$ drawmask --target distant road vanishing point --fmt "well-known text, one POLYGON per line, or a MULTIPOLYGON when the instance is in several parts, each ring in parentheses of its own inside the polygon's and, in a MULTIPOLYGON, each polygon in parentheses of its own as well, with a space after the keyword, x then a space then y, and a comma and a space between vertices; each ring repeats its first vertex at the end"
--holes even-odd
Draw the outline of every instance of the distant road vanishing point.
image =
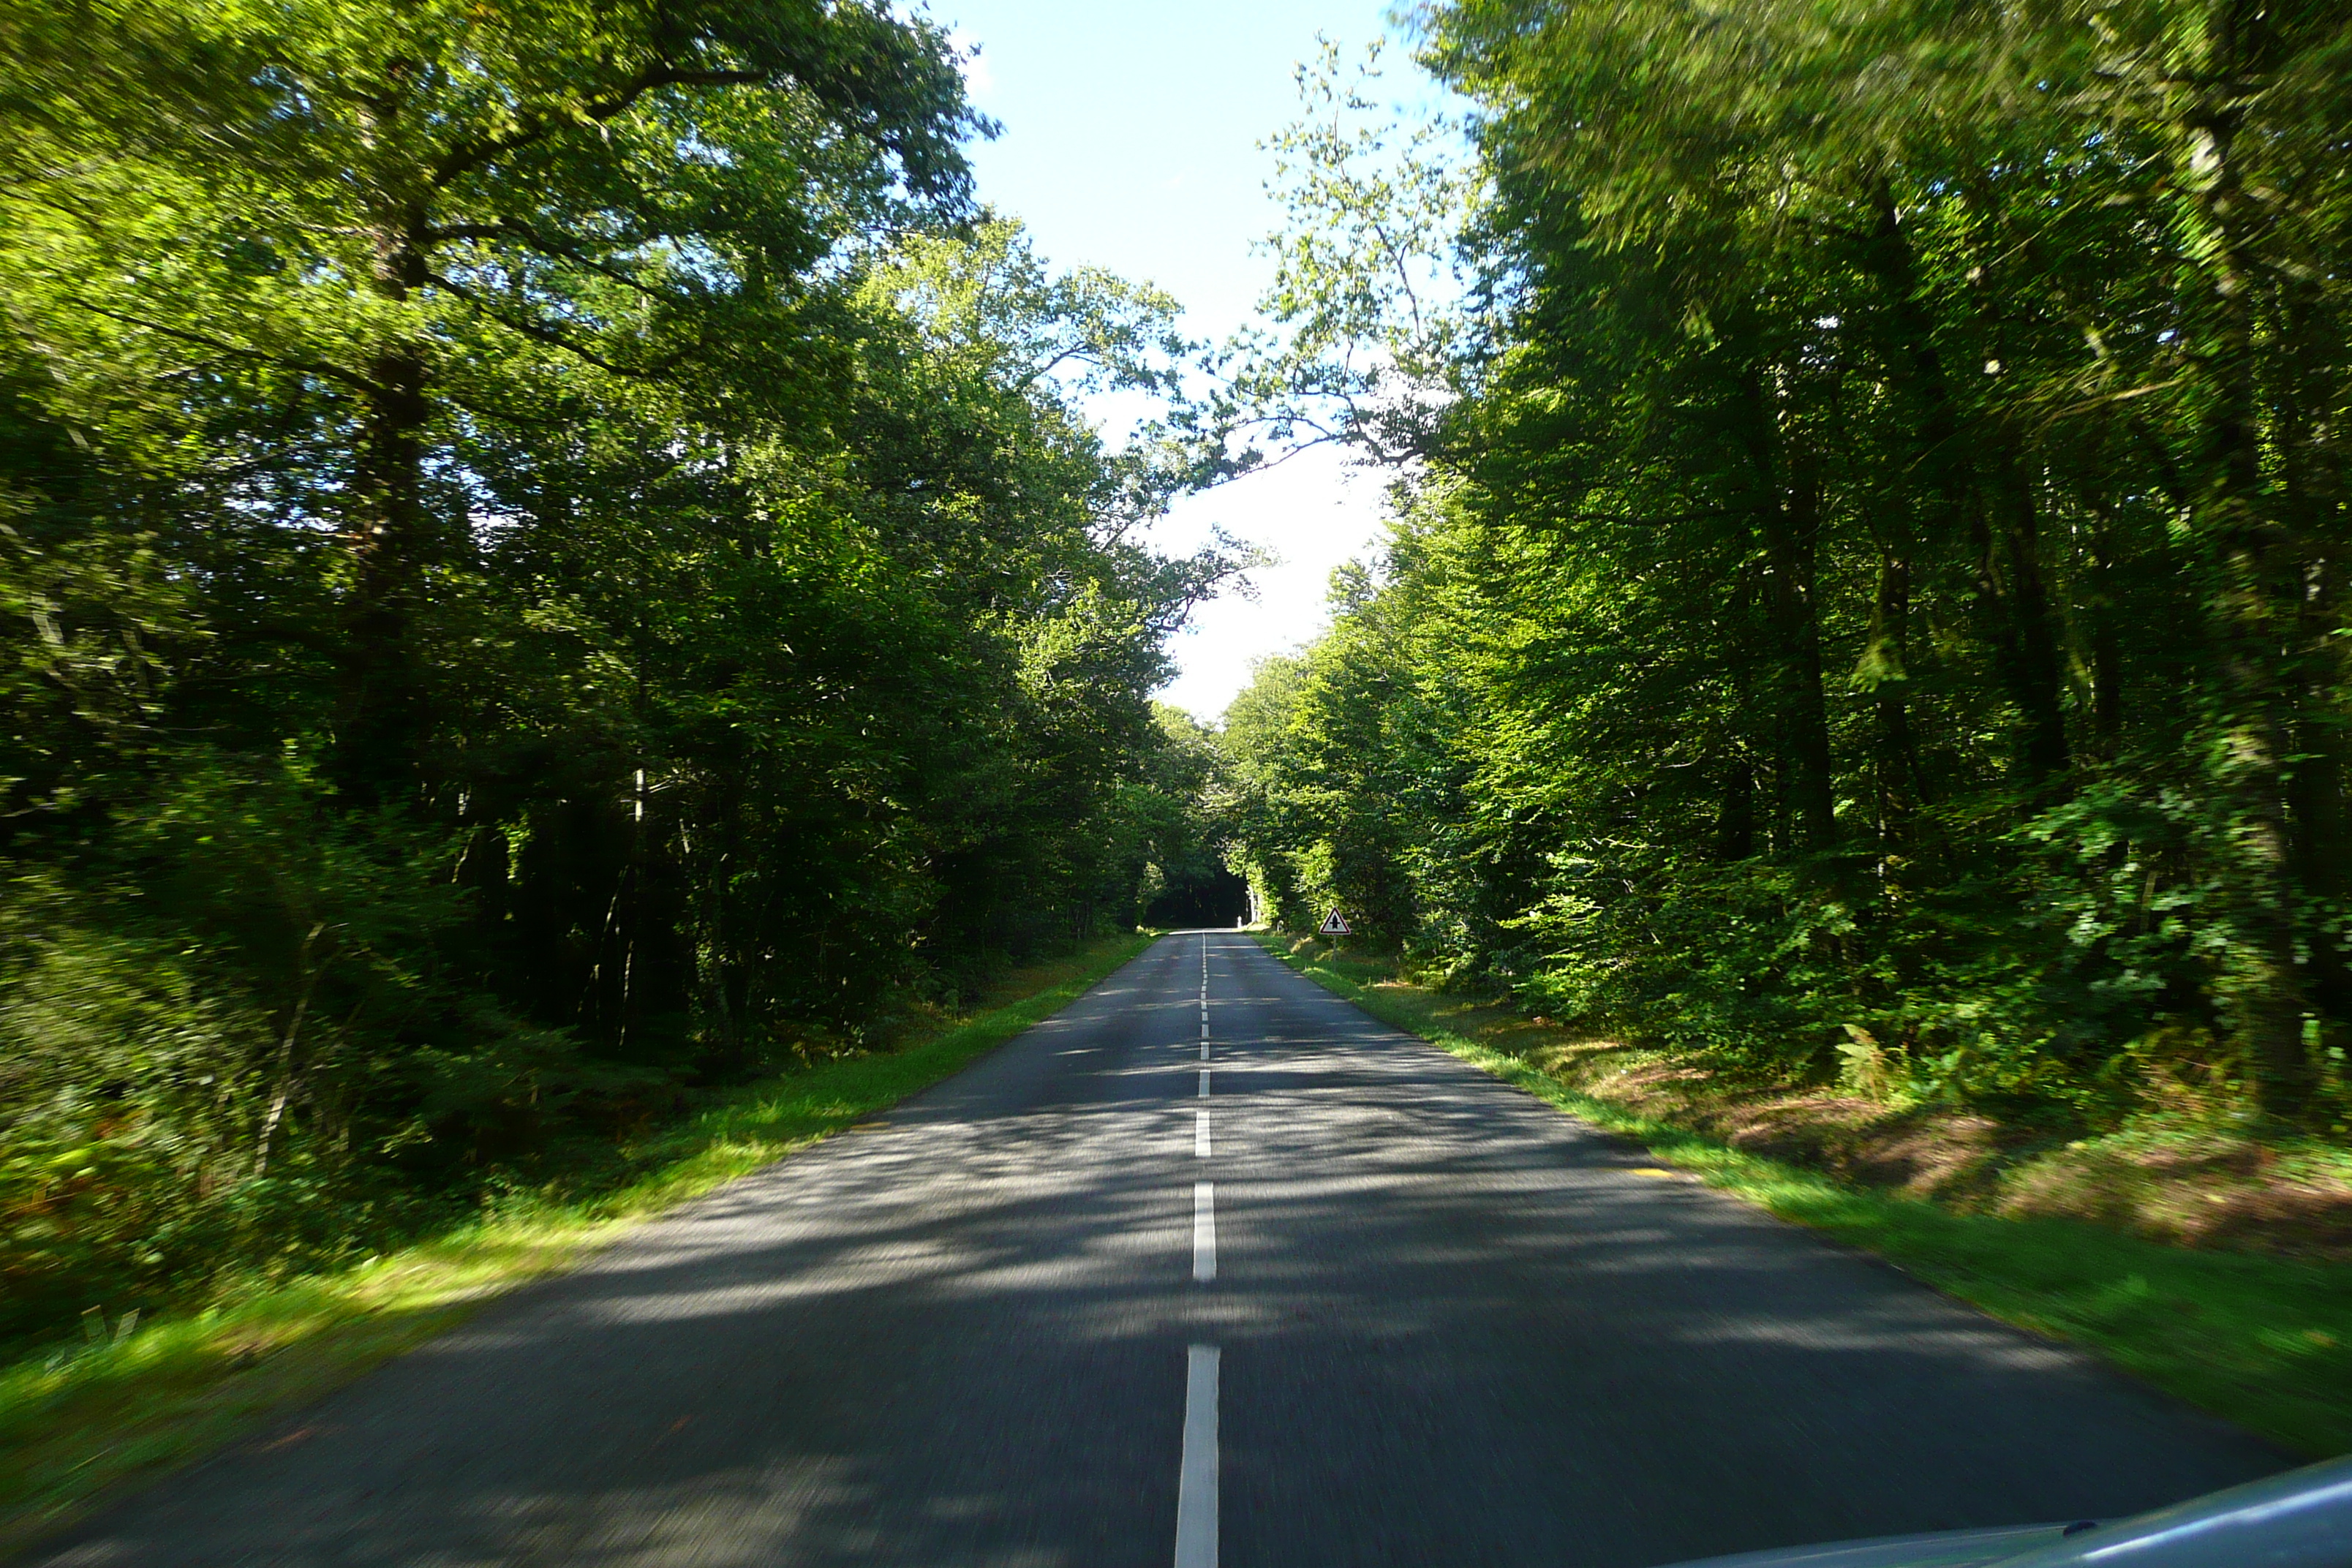
POLYGON ((1503 1564, 1631 1568, 1720 1552, 1871 1534, 2130 1513, 2280 1468, 2290 1461, 2252 1438, 1696 1183, 1352 1008, 1230 931, 1170 935, 1074 1005, 886 1119, 746 1178, 642 1228, 578 1273, 530 1289, 247 1444, 159 1485, 33 1559, 79 1568, 272 1564, 357 1568, 545 1563, 581 1568, 735 1568, 782 1564, 1116 1568, 1503 1564))

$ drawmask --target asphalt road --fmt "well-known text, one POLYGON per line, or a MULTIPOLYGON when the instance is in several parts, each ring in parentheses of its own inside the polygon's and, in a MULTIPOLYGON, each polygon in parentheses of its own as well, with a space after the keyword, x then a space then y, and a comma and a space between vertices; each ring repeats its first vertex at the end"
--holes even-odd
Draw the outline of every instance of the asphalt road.
POLYGON ((868 1130, 824 1143, 650 1225, 577 1274, 529 1289, 253 1441, 149 1490, 44 1555, 53 1564, 570 1565, 614 1568, 857 1563, 1035 1568, 1528 1564, 1617 1568, 1826 1538, 2131 1512, 2281 1468, 2285 1458, 2247 1436, 1692 1182, 1643 1174, 1644 1156, 1366 1016, 1283 968, 1236 932, 1170 936, 1070 1008, 868 1130))

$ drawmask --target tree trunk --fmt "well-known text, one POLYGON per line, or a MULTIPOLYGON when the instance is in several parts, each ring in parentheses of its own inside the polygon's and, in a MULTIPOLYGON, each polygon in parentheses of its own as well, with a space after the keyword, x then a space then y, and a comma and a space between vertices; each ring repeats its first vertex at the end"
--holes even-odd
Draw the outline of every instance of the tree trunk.
POLYGON ((1755 787, 1753 769, 1744 758, 1736 760, 1726 769, 1722 801, 1714 833, 1716 858, 1726 863, 1748 859, 1755 854, 1755 787))
MULTIPOLYGON (((389 337, 368 364, 351 488, 353 510, 347 522, 353 571, 347 604, 338 722, 338 773, 347 792, 365 802, 396 796, 416 768, 423 716, 410 631, 431 542, 424 480, 426 434, 431 419, 426 348, 405 331, 404 307, 428 281, 425 208, 388 189, 378 190, 371 227, 374 256, 369 284, 390 324, 389 337)), ((371 144, 393 140, 404 107, 396 95, 372 106, 368 121, 371 144)))
POLYGON ((2198 341, 2189 361, 2203 379, 2200 460, 2191 520, 2212 556, 2218 584, 2211 608, 2221 670, 2210 749, 2217 794, 2229 808, 2228 900, 2236 941, 2223 1000, 2266 1111, 2292 1119, 2306 1110, 2316 1079, 2304 1037, 2305 977, 2298 961, 2294 848, 2287 810, 2295 720, 2294 681, 2283 652, 2295 638, 2301 573, 2294 542, 2267 502, 2263 476, 2252 231, 2261 218, 2243 191, 2238 142, 2249 97, 2240 80, 2261 63, 2260 8, 2252 0, 2223 0, 2212 11, 2200 88, 2186 92, 2177 131, 2186 154, 2179 174, 2191 233, 2184 250, 2203 277, 2202 297, 2184 301, 2198 341))
POLYGON ((1837 846, 1833 762, 1828 731, 1815 585, 1816 553, 1821 521, 1818 467, 1801 441, 1788 443, 1784 464, 1777 409, 1766 391, 1762 370, 1751 363, 1741 371, 1739 421, 1741 440, 1750 462, 1750 494, 1768 566, 1767 603, 1775 634, 1781 689, 1780 742, 1790 805, 1797 815, 1801 845, 1809 853, 1824 853, 1837 846))
MULTIPOLYGON (((2290 806, 2294 834, 2295 875, 2305 891, 2328 905, 2341 905, 2347 889, 2344 863, 2346 838, 2344 737, 2340 717, 2327 710, 2327 694, 2310 690, 2296 734, 2297 760, 2291 781, 2290 806)), ((2311 999, 2331 1023, 2339 1026, 2352 1017, 2352 963, 2328 924, 2322 921, 2308 932, 2311 999)))
POLYGON ((2006 602, 2013 642, 2011 694, 2020 711, 2021 727, 2018 753, 2020 770, 2031 783, 2040 784, 2063 774, 2071 760, 2063 714, 2063 663, 2041 563, 2038 520, 2032 487, 2021 455, 2006 441, 2000 443, 1993 461, 1994 509, 1999 518, 2005 593, 1997 595, 2006 602))
POLYGON ((1906 551, 1882 539, 1867 645, 1855 671, 1857 683, 1871 693, 1878 731, 1882 831, 1888 831, 1915 807, 1933 803, 1933 790, 1917 751, 1907 698, 1909 661, 1910 566, 1906 551))
POLYGON ((2116 569, 2115 531, 2109 519, 2102 515, 2091 533, 2091 588, 2086 607, 2092 620, 2090 633, 2092 751, 2100 761, 2113 763, 2120 752, 2124 725, 2124 658, 2117 624, 2120 596, 2116 588, 2116 569))
MULTIPOLYGON (((2347 511, 2346 473, 2331 446, 2328 415, 2335 394, 2335 353, 2304 353, 2280 369, 2280 385, 2269 401, 2273 421, 2270 445, 2278 457, 2286 524, 2303 542, 2294 679, 2298 711, 2290 809, 2298 882, 2328 913, 2343 907, 2352 877, 2347 858, 2347 718, 2343 694, 2352 690, 2352 667, 2339 629, 2346 624, 2345 557, 2335 542, 2347 511)), ((2325 913, 2305 932, 2310 956, 2310 991, 2332 1045, 2340 1045, 2352 1017, 2352 958, 2325 913)), ((2299 278, 2281 285, 2279 305, 2282 341, 2301 346, 2341 339, 2318 283, 2299 278)))
POLYGON ((2019 773, 2036 784, 2063 771, 2069 760, 2063 721, 2062 659, 2042 575, 2032 489, 2011 441, 2001 440, 1991 475, 1982 475, 1969 453, 1984 433, 1966 431, 1942 362, 1913 254, 1889 185, 1882 179, 1872 189, 1876 221, 1861 252, 1884 297, 1885 360, 1897 395, 1912 408, 1910 471, 1919 476, 1919 538, 1951 550, 1965 537, 1974 595, 1999 678, 2020 715, 2015 754, 2019 773))

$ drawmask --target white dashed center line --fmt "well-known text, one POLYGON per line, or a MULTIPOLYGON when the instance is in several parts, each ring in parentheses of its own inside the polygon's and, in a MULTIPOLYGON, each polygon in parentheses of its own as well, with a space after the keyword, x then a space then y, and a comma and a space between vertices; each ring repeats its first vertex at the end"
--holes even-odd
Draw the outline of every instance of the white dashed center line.
POLYGON ((1220 1348, 1197 1344, 1190 1346, 1180 1478, 1179 1500, 1173 1568, 1217 1568, 1219 1542, 1219 1465, 1218 1422, 1220 1348))
MULTIPOLYGON (((1221 1351, 1217 1346, 1194 1344, 1189 1350, 1173 1568, 1217 1568, 1219 1551, 1219 1467, 1218 1412, 1221 1351)), ((1216 1271, 1213 1184, 1202 1181, 1194 1185, 1193 1279, 1201 1284, 1214 1281, 1216 1271)), ((1200 1034, 1202 1063, 1209 1062, 1208 951, 1204 933, 1201 944, 1200 1034)), ((1212 1158, 1211 1113, 1204 1106, 1196 1110, 1194 1152, 1198 1159, 1212 1158)), ((1198 1096, 1204 1100, 1211 1095, 1210 1067, 1199 1068, 1198 1096)))
POLYGON ((1207 1042, 1210 1037, 1210 1027, 1208 985, 1208 956, 1205 935, 1201 940, 1202 972, 1199 1000, 1200 1011, 1200 1036, 1202 1042, 1202 1059, 1207 1060, 1207 1042))

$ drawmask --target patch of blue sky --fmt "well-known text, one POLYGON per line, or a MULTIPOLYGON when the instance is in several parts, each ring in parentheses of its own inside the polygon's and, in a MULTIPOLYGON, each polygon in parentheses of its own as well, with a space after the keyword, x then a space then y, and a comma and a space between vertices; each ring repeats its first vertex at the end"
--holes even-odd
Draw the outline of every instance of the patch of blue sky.
MULTIPOLYGON (((1275 162, 1260 144, 1299 114, 1297 72, 1328 37, 1351 60, 1373 39, 1396 33, 1383 0, 1192 0, 1104 5, 1062 0, 932 0, 931 15, 980 53, 966 70, 975 105, 1003 125, 1001 137, 971 149, 981 199, 1028 225, 1041 254, 1059 268, 1094 265, 1162 287, 1185 306, 1187 335, 1217 343, 1260 320, 1255 305, 1275 275, 1273 258, 1253 248, 1281 224, 1282 212, 1264 189, 1275 162)), ((1255 597, 1232 593, 1201 608, 1172 647, 1181 672, 1161 698, 1213 719, 1247 681, 1254 661, 1307 642, 1326 624, 1325 595, 1332 570, 1374 545, 1385 477, 1353 468, 1339 450, 1319 447, 1274 468, 1179 502, 1153 531, 1160 547, 1178 553, 1198 547, 1215 527, 1274 552, 1280 563, 1255 572, 1255 597)), ((1140 399, 1109 394, 1088 405, 1115 438, 1144 411, 1140 399)), ((1386 85, 1407 102, 1436 96, 1395 50, 1386 85)))

